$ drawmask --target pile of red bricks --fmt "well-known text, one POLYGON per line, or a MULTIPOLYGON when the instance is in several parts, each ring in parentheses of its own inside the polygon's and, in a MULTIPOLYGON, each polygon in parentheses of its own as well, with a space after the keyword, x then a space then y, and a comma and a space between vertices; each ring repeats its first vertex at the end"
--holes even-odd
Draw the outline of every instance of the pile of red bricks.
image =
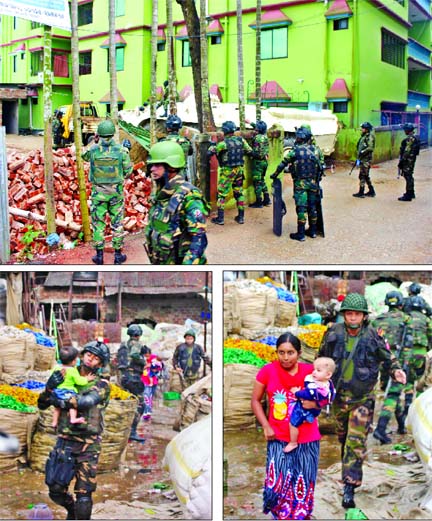
MULTIPOLYGON (((32 253, 44 254, 49 250, 45 240, 46 234, 46 222, 40 222, 46 215, 44 167, 43 155, 38 149, 25 154, 14 152, 9 153, 7 160, 9 177, 9 207, 13 209, 9 214, 11 253, 20 253, 26 246, 23 241, 24 234, 29 230, 41 230, 40 238, 37 238, 32 246, 32 253), (15 215, 25 213, 29 212, 28 216, 15 215)), ((62 242, 66 240, 73 241, 79 238, 82 224, 81 217, 75 152, 73 148, 64 148, 53 152, 53 167, 54 193, 56 212, 56 231, 60 235, 62 242)), ((144 227, 149 205, 148 201, 151 190, 151 180, 145 176, 144 163, 142 162, 134 166, 134 172, 124 183, 125 205, 124 229, 128 232, 136 232, 144 227)), ((84 163, 87 201, 90 210, 91 185, 88 179, 89 163, 84 163)))

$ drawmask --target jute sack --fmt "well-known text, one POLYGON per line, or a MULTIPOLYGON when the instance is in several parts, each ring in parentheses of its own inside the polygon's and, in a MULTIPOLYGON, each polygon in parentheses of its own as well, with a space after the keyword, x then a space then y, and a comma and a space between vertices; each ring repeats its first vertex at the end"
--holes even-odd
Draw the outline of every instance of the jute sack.
POLYGON ((8 470, 15 470, 18 463, 26 463, 28 452, 30 445, 31 436, 37 420, 37 413, 25 413, 13 410, 1 408, 0 411, 0 422, 2 430, 17 437, 20 443, 19 452, 11 454, 0 453, 0 472, 8 470))
POLYGON ((297 319, 296 314, 297 304, 278 299, 276 312, 275 323, 275 327, 284 327, 293 326, 297 325, 297 319))
MULTIPOLYGON (((102 434, 102 448, 98 466, 98 471, 103 472, 117 469, 123 460, 128 439, 137 404, 135 399, 129 400, 111 400, 105 411, 104 422, 104 430, 102 434)), ((53 407, 50 407, 46 410, 40 412, 35 434, 33 436, 29 458, 30 467, 34 470, 45 472, 45 464, 49 453, 55 445, 57 437, 54 430, 51 425, 52 421, 53 407)))
POLYGON ((182 392, 181 399, 181 410, 177 421, 176 421, 174 430, 180 430, 185 428, 195 422, 200 420, 205 416, 211 413, 212 407, 212 402, 209 398, 212 393, 212 381, 211 372, 204 377, 200 379, 192 385, 187 388, 182 392))
POLYGON ((17 335, 0 335, 0 364, 2 368, 2 373, 0 377, 2 381, 8 384, 14 384, 19 382, 26 376, 28 371, 33 369, 34 357, 32 346, 35 337, 30 333, 23 332, 17 329, 17 335))
POLYGON ((247 364, 226 364, 224 367, 224 429, 229 430, 235 430, 241 428, 250 428, 255 427, 256 423, 255 416, 251 408, 251 398, 256 376, 260 368, 247 364))
POLYGON ((49 370, 53 368, 56 362, 56 353, 54 347, 49 347, 37 344, 35 341, 32 346, 33 351, 34 355, 34 370, 39 371, 45 371, 49 370))

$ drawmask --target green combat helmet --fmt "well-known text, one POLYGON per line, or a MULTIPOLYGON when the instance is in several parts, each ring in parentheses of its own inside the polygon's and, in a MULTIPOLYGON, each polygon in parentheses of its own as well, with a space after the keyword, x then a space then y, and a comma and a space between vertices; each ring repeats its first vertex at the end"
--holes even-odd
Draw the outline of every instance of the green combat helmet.
POLYGON ((112 121, 110 120, 104 120, 98 125, 97 132, 99 136, 104 137, 112 137, 115 133, 115 127, 112 121))
POLYGON ((181 169, 185 167, 185 156, 182 147, 177 143, 173 141, 161 141, 151 147, 149 153, 149 158, 147 161, 147 165, 164 163, 175 169, 181 169))
POLYGON ((368 306, 367 302, 364 296, 358 293, 349 293, 346 297, 342 303, 340 310, 341 312, 348 311, 359 311, 365 313, 369 313, 368 306))
POLYGON ((190 329, 185 332, 184 337, 188 336, 192 336, 195 340, 196 338, 196 334, 194 330, 192 329, 190 329))

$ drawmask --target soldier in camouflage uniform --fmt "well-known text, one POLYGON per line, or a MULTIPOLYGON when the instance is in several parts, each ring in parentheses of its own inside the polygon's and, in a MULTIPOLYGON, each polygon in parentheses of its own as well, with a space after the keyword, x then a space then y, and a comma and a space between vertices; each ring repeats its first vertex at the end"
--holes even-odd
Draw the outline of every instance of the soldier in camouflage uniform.
POLYGON ((428 317, 432 317, 432 310, 428 303, 424 299, 420 294, 421 292, 421 287, 418 283, 414 282, 408 288, 408 297, 404 298, 403 307, 403 312, 410 313, 412 309, 411 303, 414 297, 417 302, 421 301, 423 306, 422 310, 428 317))
POLYGON ((38 398, 38 406, 42 411, 53 405, 62 409, 57 429, 58 437, 56 445, 50 453, 46 464, 45 481, 49 488, 49 496, 53 501, 67 510, 67 519, 90 520, 92 511, 92 494, 96 489, 96 477, 98 461, 101 450, 101 437, 103 430, 103 424, 104 412, 109 402, 110 390, 109 382, 100 376, 101 368, 109 363, 109 351, 106 345, 100 342, 94 341, 84 346, 82 362, 78 369, 83 377, 91 373, 96 374, 96 378, 80 391, 78 395, 71 398, 67 401, 56 399, 52 390, 64 380, 61 371, 55 371, 48 380, 45 389, 38 398), (68 411, 71 407, 78 409, 79 415, 86 419, 86 423, 80 424, 70 424, 68 411), (76 499, 68 492, 69 484, 75 478, 74 490, 76 499))
POLYGON ((285 156, 271 177, 274 178, 290 164, 294 166, 292 174, 294 186, 294 198, 296 206, 297 220, 297 233, 291 233, 290 238, 294 240, 305 241, 305 235, 315 238, 317 234, 317 206, 320 201, 320 189, 319 184, 322 176, 323 166, 319 158, 319 154, 315 146, 307 143, 311 138, 311 134, 307 129, 299 128, 296 132, 296 142, 294 146, 285 156), (309 221, 309 229, 305 231, 306 221, 307 217, 309 221))
POLYGON ((260 208, 271 205, 268 189, 265 181, 265 177, 268 165, 269 141, 266 133, 267 131, 267 124, 263 121, 260 120, 253 124, 256 131, 253 139, 251 145, 253 151, 252 170, 252 179, 256 197, 256 201, 248 206, 251 208, 260 208))
POLYGON ((174 370, 181 375, 182 385, 186 388, 195 383, 198 379, 202 361, 211 368, 211 362, 201 346, 195 343, 196 335, 194 330, 190 329, 185 332, 184 336, 185 342, 176 346, 173 356, 172 362, 174 370))
POLYGON ((372 423, 375 400, 374 388, 377 382, 381 363, 388 370, 393 379, 404 384, 406 377, 398 362, 386 347, 384 340, 368 322, 367 318, 368 310, 366 299, 358 293, 351 293, 346 296, 341 306, 344 322, 335 324, 329 328, 324 337, 318 355, 332 358, 336 363, 336 371, 333 376, 336 392, 336 397, 333 405, 337 424, 337 435, 341 445, 342 467, 342 479, 344 483, 342 506, 346 508, 355 508, 354 491, 362 482, 362 467, 366 454, 366 440, 372 423))
POLYGON ((209 213, 210 208, 200 190, 184 179, 182 173, 185 163, 183 150, 177 143, 170 141, 164 141, 155 144, 150 150, 147 164, 152 178, 156 183, 156 191, 152 194, 147 226, 145 231, 146 239, 144 246, 152 264, 206 264, 205 250, 207 245, 206 228, 206 217, 209 213))
POLYGON ((182 126, 182 120, 176 115, 169 115, 166 121, 166 127, 167 133, 166 137, 161 139, 161 141, 173 141, 179 144, 183 150, 185 157, 185 167, 183 173, 186 180, 189 181, 190 179, 188 167, 187 165, 188 157, 189 156, 193 155, 193 148, 191 142, 187 137, 179 135, 179 131, 182 126))
POLYGON ((113 141, 116 126, 109 120, 104 120, 98 126, 98 141, 82 154, 84 160, 90 162, 89 180, 92 184, 91 203, 91 216, 93 228, 93 238, 97 254, 91 259, 94 263, 100 265, 104 263, 103 256, 105 238, 104 234, 106 225, 105 220, 107 213, 110 217, 113 236, 112 243, 115 251, 114 264, 118 265, 126 261, 127 257, 122 251, 124 236, 123 224, 124 204, 124 196, 123 191, 124 181, 132 172, 132 167, 127 149, 113 141))
POLYGON ((236 128, 235 122, 229 121, 225 121, 221 127, 224 134, 224 139, 215 145, 209 147, 208 152, 209 157, 216 154, 219 163, 218 174, 217 205, 218 213, 216 218, 212 218, 212 222, 220 225, 224 225, 224 209, 227 196, 232 188, 238 211, 235 221, 240 224, 244 224, 244 211, 245 201, 243 192, 244 170, 244 153, 252 157, 253 153, 251 148, 244 138, 234 135, 236 128))
MULTIPOLYGON (((406 364, 411 357, 412 343, 412 322, 411 317, 402 311, 403 301, 403 295, 398 291, 390 291, 385 298, 385 303, 389 308, 388 312, 381 314, 372 322, 372 326, 376 328, 380 336, 384 337, 388 344, 392 353, 397 359, 401 361, 402 366, 406 368, 406 364)), ((405 423, 406 416, 403 413, 403 407, 401 403, 404 387, 401 383, 391 380, 391 383, 386 384, 386 392, 376 428, 372 435, 383 444, 391 443, 391 439, 386 432, 387 425, 395 413, 398 426, 398 434, 406 434, 405 423)), ((390 376, 387 374, 387 381, 390 376)))
POLYGON ((373 128, 369 122, 366 122, 361 125, 361 130, 362 134, 357 144, 357 156, 356 165, 360 167, 359 176, 360 185, 359 192, 352 195, 355 197, 361 198, 368 197, 375 197, 376 195, 375 191, 370 178, 370 171, 374 148, 375 148, 375 134, 372 132, 373 128), (367 184, 369 191, 365 194, 365 185, 367 184))
POLYGON ((54 114, 54 118, 52 124, 52 129, 53 141, 54 145, 53 148, 56 149, 62 147, 63 141, 64 125, 62 121, 63 114, 62 111, 55 110, 54 114))
POLYGON ((119 372, 119 382, 122 387, 133 394, 138 400, 137 407, 129 438, 129 440, 142 442, 145 440, 137 434, 137 427, 144 410, 144 386, 141 380, 141 376, 146 364, 146 355, 151 354, 151 350, 139 340, 144 331, 138 324, 133 324, 128 327, 127 333, 130 338, 126 343, 122 342, 117 352, 117 368, 119 372))
POLYGON ((400 201, 410 201, 415 198, 413 172, 417 156, 420 150, 420 140, 415 134, 415 126, 411 123, 405 123, 402 127, 407 137, 401 141, 398 167, 401 171, 401 175, 405 178, 406 186, 406 191, 402 196, 397 199, 400 201))

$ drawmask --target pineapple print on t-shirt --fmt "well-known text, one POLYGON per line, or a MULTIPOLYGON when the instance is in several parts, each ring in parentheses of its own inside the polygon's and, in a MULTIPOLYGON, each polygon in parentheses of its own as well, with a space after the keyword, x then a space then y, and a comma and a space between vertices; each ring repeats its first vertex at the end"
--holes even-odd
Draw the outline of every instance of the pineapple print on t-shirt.
POLYGON ((276 420, 283 420, 287 417, 288 407, 288 400, 287 395, 285 390, 280 391, 276 391, 273 395, 272 402, 273 400, 273 415, 276 420))

